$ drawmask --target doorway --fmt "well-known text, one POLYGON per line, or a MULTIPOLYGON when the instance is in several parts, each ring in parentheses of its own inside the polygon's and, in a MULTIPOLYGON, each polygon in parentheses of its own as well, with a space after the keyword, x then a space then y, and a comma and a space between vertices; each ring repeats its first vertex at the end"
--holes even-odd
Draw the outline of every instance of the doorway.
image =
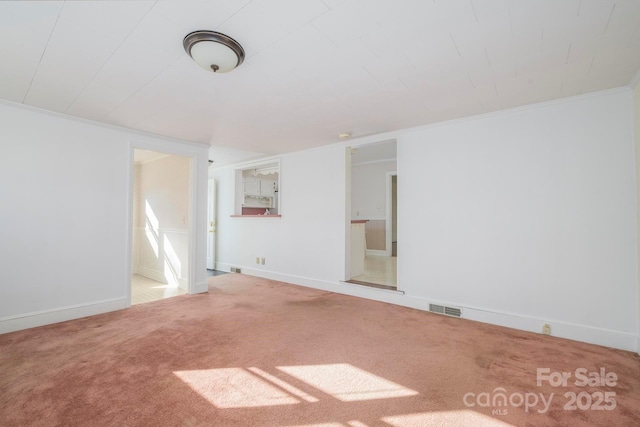
POLYGON ((217 229, 217 186, 215 178, 213 178, 212 161, 210 161, 207 194, 207 236, 206 240, 207 250, 206 264, 207 274, 206 272, 207 277, 219 276, 227 273, 227 272, 216 269, 216 257, 217 253, 216 249, 217 229))
POLYGON ((387 195, 386 199, 387 205, 387 211, 386 220, 391 226, 386 229, 386 234, 385 238, 386 242, 386 256, 397 257, 397 172, 387 172, 387 195))
POLYGON ((132 273, 131 282, 131 305, 158 300, 188 293, 189 285, 190 207, 191 159, 187 157, 140 149, 134 149, 132 217, 133 230, 131 254, 132 273))
POLYGON ((350 163, 349 184, 351 223, 350 227, 349 278, 346 282, 367 286, 391 290, 398 290, 397 271, 397 154, 396 140, 391 140, 355 147, 350 150, 350 163))
POLYGON ((208 271, 215 271, 215 258, 216 226, 216 184, 214 178, 208 178, 207 222, 208 226, 207 241, 207 256, 206 267, 208 271))

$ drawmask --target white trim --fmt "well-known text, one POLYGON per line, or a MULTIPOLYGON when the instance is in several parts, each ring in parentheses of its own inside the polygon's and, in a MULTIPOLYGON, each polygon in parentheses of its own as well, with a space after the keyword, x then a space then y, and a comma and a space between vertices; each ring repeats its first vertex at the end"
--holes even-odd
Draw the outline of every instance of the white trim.
POLYGON ((640 70, 638 70, 638 71, 632 78, 629 83, 629 87, 630 87, 633 89, 636 85, 640 83, 640 70))
POLYGON ((366 255, 369 256, 388 256, 386 252, 386 250, 379 250, 367 249, 366 251, 366 255))
POLYGON ((130 140, 128 143, 127 175, 125 192, 127 196, 124 213, 126 216, 126 222, 125 239, 126 245, 123 252, 124 261, 125 265, 123 281, 125 285, 125 308, 130 308, 132 304, 132 286, 131 279, 133 272, 138 273, 138 266, 134 266, 133 246, 134 240, 134 193, 135 177, 134 146, 130 140))
POLYGON ((393 222, 392 213, 392 184, 393 176, 397 176, 397 171, 390 171, 386 173, 386 207, 385 214, 386 212, 385 225, 385 256, 392 256, 392 236, 393 222))
MULTIPOLYGON (((127 298, 130 306, 131 292, 130 280, 132 268, 132 256, 131 249, 133 242, 133 199, 134 149, 141 149, 159 152, 171 155, 186 157, 190 159, 189 192, 189 226, 186 232, 188 236, 188 265, 187 280, 179 279, 179 286, 192 294, 206 292, 208 288, 206 282, 197 282, 199 268, 204 272, 206 268, 206 186, 203 192, 198 184, 198 176, 203 171, 203 179, 206 183, 207 170, 209 166, 208 159, 208 150, 202 143, 192 147, 184 145, 178 145, 173 142, 157 141, 150 141, 134 139, 129 141, 129 162, 128 167, 129 177, 127 190, 128 194, 127 218, 128 228, 126 232, 128 245, 124 252, 127 265, 126 270, 128 275, 126 288, 128 292, 127 298), (200 211, 202 221, 198 221, 200 211), (207 166, 202 169, 202 164, 207 166), (200 246, 201 252, 197 251, 200 246)), ((170 232, 186 233, 184 229, 165 229, 170 232)), ((142 267, 137 266, 137 271, 142 272, 142 267)))
MULTIPOLYGON (((270 197, 275 206, 269 208, 271 209, 275 209, 278 215, 282 216, 282 196, 281 192, 282 162, 280 156, 276 156, 233 165, 234 175, 234 215, 241 216, 245 197, 243 188, 244 186, 244 178, 243 174, 245 170, 255 169, 273 164, 276 164, 273 168, 277 169, 278 178, 277 181, 277 198, 275 193, 270 197)), ((248 207, 257 207, 262 208, 267 206, 245 206, 248 207)))
POLYGON ((540 333, 544 324, 549 324, 551 327, 552 336, 631 351, 633 350, 634 340, 634 334, 602 328, 559 321, 541 319, 514 314, 469 307, 463 307, 463 317, 467 319, 536 333, 540 333))
MULTIPOLYGON (((134 266, 137 272, 137 274, 158 282, 162 283, 167 284, 167 281, 165 277, 163 272, 147 267, 139 265, 134 266)), ((186 283, 185 278, 180 280, 186 283)), ((182 285, 181 288, 185 289, 182 285)))
MULTIPOLYGON (((255 168, 271 163, 278 163, 278 167, 281 167, 281 155, 276 155, 274 156, 264 157, 262 158, 249 160, 239 163, 235 163, 231 165, 227 165, 226 167, 230 167, 235 170, 243 170, 255 168)), ((210 166, 215 169, 215 162, 210 166)), ((223 166, 219 167, 222 168, 223 166)))
MULTIPOLYGON (((187 234, 189 233, 189 230, 187 229, 167 228, 159 227, 156 230, 157 232, 162 233, 187 234)), ((134 227, 133 230, 137 232, 146 232, 146 231, 149 227, 144 226, 146 227, 134 227)))
POLYGON ((227 263, 221 262, 216 261, 214 269, 219 271, 230 272, 231 272, 231 269, 232 265, 227 263))
MULTIPOLYGON (((397 162, 397 157, 392 157, 394 158, 387 158, 368 161, 362 162, 353 163, 352 165, 355 166, 361 166, 374 164, 381 163, 397 162)), ((369 145, 369 144, 366 145, 362 147, 365 147, 369 145)))
POLYGON ((640 341, 635 333, 631 333, 546 319, 541 319, 514 314, 432 300, 380 289, 361 286, 348 286, 342 281, 325 281, 299 276, 254 269, 249 267, 239 266, 244 274, 260 277, 306 287, 317 289, 384 302, 421 310, 428 311, 429 303, 459 307, 462 311, 462 318, 467 320, 476 321, 540 334, 543 325, 547 323, 551 325, 552 336, 630 351, 640 351, 640 341))
POLYGON ((205 281, 205 282, 196 283, 194 287, 193 286, 194 292, 193 290, 192 294, 196 294, 208 292, 208 282, 205 281))
MULTIPOLYGON (((484 119, 506 117, 526 111, 536 110, 553 105, 560 105, 577 100, 609 95, 612 94, 628 92, 632 90, 629 86, 621 86, 616 88, 610 89, 557 99, 511 108, 507 110, 500 110, 448 120, 383 133, 359 137, 355 137, 342 143, 346 146, 357 148, 366 144, 396 139, 405 134, 417 132, 442 126, 448 126, 452 124, 459 124, 484 119)), ((314 148, 317 149, 324 147, 324 146, 314 148)))
MULTIPOLYGON (((197 247, 197 229, 198 193, 198 169, 199 165, 197 161, 197 156, 191 156, 189 164, 190 168, 189 197, 189 216, 188 239, 188 283, 183 283, 182 279, 178 279, 180 288, 187 289, 190 294, 196 294, 196 282, 197 278, 196 271, 197 261, 196 263, 197 247)), ((206 247, 202 255, 206 265, 206 247)), ((203 223, 206 224, 206 213, 203 219, 203 223)), ((205 235, 203 231, 202 237, 205 239, 205 235)))
POLYGON ((153 162, 158 161, 162 159, 166 158, 170 156, 169 154, 164 154, 162 155, 149 160, 142 161, 138 161, 136 162, 134 158, 134 164, 137 165, 146 165, 153 162))
POLYGON ((128 308, 128 302, 127 298, 117 298, 108 300, 99 301, 88 304, 82 304, 28 313, 0 318, 0 334, 61 322, 128 308))
POLYGON ((216 191, 216 183, 215 178, 208 177, 207 182, 207 221, 206 258, 206 265, 207 269, 212 269, 215 267, 216 229, 217 224, 216 221, 216 191))
POLYGON ((345 197, 344 201, 345 211, 344 224, 345 230, 345 241, 344 243, 345 247, 344 266, 343 264, 344 277, 341 279, 348 280, 351 278, 351 237, 352 199, 352 148, 346 145, 344 158, 345 160, 344 168, 345 174, 345 197))
MULTIPOLYGON (((147 138, 151 138, 174 144, 175 143, 185 145, 189 145, 193 147, 211 147, 205 142, 201 142, 185 140, 170 137, 145 131, 138 130, 84 118, 70 115, 16 102, 9 101, 4 99, 0 99, 0 103, 12 107, 18 108, 32 112, 36 112, 61 119, 77 122, 82 124, 100 127, 137 136, 141 136, 147 138)), ((149 148, 153 151, 158 151, 157 149, 149 148)))
MULTIPOLYGON (((387 293, 400 295, 404 295, 405 293, 404 291, 397 289, 390 289, 378 288, 374 286, 371 286, 371 288, 375 289, 376 292, 381 293, 387 293)), ((340 284, 346 286, 358 287, 369 286, 367 285, 360 284, 356 283, 352 283, 347 281, 340 281, 340 284)))

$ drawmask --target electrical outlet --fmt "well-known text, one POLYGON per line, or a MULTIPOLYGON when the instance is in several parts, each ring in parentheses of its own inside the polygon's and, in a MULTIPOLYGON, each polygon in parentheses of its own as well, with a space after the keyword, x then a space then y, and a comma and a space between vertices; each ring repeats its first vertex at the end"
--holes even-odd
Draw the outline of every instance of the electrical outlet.
POLYGON ((256 264, 259 264, 260 262, 260 257, 256 257, 256 264))
POLYGON ((551 326, 548 324, 544 324, 542 328, 542 334, 547 335, 551 335, 551 326))
POLYGON ((264 265, 265 265, 265 259, 263 256, 261 259, 261 264, 264 265))

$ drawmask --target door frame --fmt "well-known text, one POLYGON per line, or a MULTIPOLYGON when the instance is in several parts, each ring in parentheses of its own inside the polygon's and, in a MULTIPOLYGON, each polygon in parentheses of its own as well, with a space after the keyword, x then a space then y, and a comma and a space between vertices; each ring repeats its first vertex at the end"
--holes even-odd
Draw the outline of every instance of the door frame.
POLYGON ((216 264, 216 224, 217 226, 216 217, 216 182, 214 178, 208 178, 208 190, 207 194, 208 200, 207 207, 208 205, 207 228, 208 229, 207 236, 207 270, 215 270, 216 264))
POLYGON ((132 274, 133 212, 134 168, 134 150, 138 149, 154 151, 190 158, 189 202, 188 255, 188 294, 206 292, 208 288, 206 277, 206 196, 207 190, 204 184, 207 178, 208 158, 208 147, 201 144, 190 144, 167 140, 152 140, 142 137, 129 141, 128 148, 127 180, 124 192, 127 196, 126 221, 126 246, 123 251, 124 271, 123 281, 125 292, 126 308, 131 307, 131 278, 132 274))
MULTIPOLYGON (((386 173, 386 196, 385 231, 385 256, 392 256, 392 243, 393 221, 393 211, 392 207, 393 193, 393 184, 392 186, 393 177, 396 176, 397 178, 397 171, 390 171, 386 173)), ((396 202, 397 200, 397 188, 396 190, 396 202)))

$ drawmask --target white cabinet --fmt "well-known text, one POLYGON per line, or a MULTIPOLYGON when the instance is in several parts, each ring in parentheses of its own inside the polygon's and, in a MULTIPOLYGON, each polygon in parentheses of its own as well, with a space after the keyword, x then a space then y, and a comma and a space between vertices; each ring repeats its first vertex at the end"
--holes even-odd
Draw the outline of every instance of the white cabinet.
POLYGON ((269 208, 273 208, 273 198, 264 196, 244 195, 244 201, 243 206, 246 207, 269 208))
POLYGON ((261 196, 261 191, 260 180, 255 177, 245 177, 243 184, 243 192, 246 197, 246 195, 261 196))
POLYGON ((279 185, 280 171, 280 163, 279 159, 273 159, 263 163, 258 163, 235 169, 234 215, 264 215, 268 210, 270 215, 278 215, 280 199, 279 185), (244 208, 254 208, 252 209, 242 209, 244 208))
POLYGON ((275 181, 261 179, 260 182, 260 191, 261 195, 265 196, 272 197, 274 196, 275 188, 275 181))
POLYGON ((275 182, 270 180, 260 179, 256 177, 245 177, 243 183, 244 196, 243 205, 246 207, 251 207, 270 208, 274 207, 275 182))

